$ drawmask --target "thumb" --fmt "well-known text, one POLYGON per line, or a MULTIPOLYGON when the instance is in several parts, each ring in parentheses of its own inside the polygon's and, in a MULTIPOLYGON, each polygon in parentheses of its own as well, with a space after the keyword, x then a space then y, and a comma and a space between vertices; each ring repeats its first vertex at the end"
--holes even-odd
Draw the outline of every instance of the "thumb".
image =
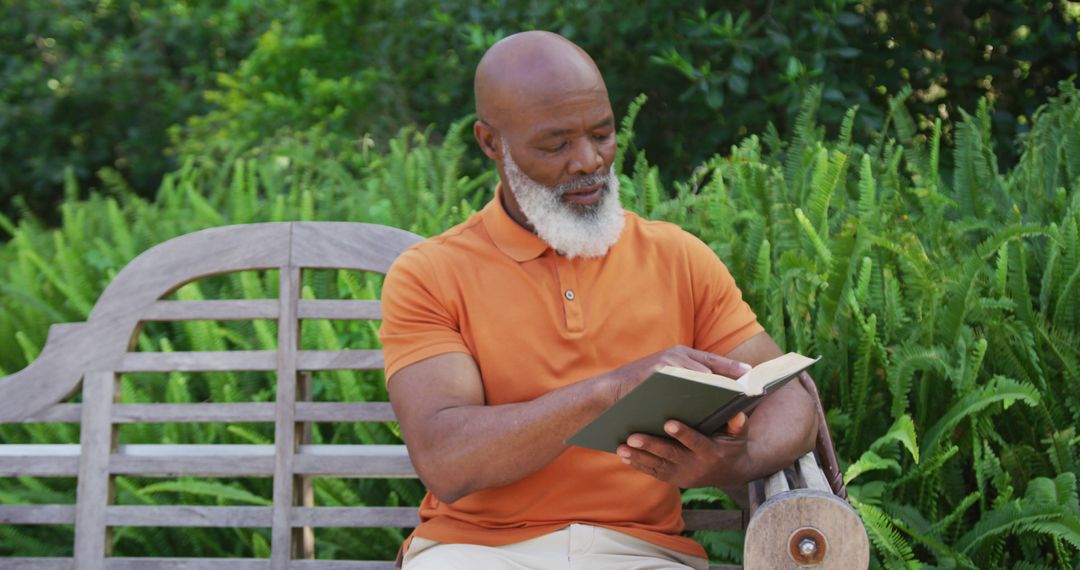
POLYGON ((727 430, 730 435, 740 435, 744 430, 747 419, 747 415, 743 412, 739 412, 727 421, 727 430))

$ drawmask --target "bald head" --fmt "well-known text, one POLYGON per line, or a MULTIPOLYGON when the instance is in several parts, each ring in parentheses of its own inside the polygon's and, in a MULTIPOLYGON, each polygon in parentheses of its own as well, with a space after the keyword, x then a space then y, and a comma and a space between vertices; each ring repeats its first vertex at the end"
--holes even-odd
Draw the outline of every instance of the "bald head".
POLYGON ((474 83, 477 117, 498 129, 532 106, 544 104, 557 98, 569 95, 602 93, 606 99, 607 93, 603 79, 595 63, 585 51, 562 36, 544 31, 529 31, 512 35, 497 42, 484 55, 477 68, 474 83))

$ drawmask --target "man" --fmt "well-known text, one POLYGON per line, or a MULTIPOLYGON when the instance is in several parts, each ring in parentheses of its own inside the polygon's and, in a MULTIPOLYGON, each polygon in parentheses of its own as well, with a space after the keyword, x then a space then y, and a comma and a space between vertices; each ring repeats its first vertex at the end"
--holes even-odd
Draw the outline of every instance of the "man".
POLYGON ((559 567, 707 568, 704 550, 682 532, 679 487, 710 486, 735 487, 784 467, 813 447, 816 428, 812 399, 798 383, 790 383, 762 403, 749 419, 739 415, 728 427, 739 436, 710 438, 672 420, 665 427, 673 441, 636 433, 613 455, 562 443, 656 369, 667 364, 738 377, 752 365, 781 354, 744 302, 725 267, 704 243, 670 224, 646 221, 621 209, 613 165, 616 125, 603 79, 589 55, 568 40, 547 32, 525 32, 501 40, 486 53, 476 70, 476 138, 483 152, 495 162, 501 181, 493 201, 466 222, 403 253, 388 273, 384 287, 382 336, 390 396, 417 471, 429 490, 420 508, 421 524, 403 547, 405 568, 530 568, 559 567))

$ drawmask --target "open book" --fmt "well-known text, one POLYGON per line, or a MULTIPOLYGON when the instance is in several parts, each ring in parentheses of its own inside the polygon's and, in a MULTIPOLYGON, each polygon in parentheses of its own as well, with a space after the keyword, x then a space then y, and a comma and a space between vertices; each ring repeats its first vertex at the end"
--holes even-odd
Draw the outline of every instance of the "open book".
POLYGON ((722 430, 729 419, 740 411, 749 411, 767 395, 778 389, 818 360, 795 353, 789 353, 758 365, 737 380, 720 375, 670 366, 659 369, 569 439, 565 443, 613 453, 632 433, 644 433, 664 437, 663 424, 670 419, 678 420, 707 435, 712 435, 722 430))

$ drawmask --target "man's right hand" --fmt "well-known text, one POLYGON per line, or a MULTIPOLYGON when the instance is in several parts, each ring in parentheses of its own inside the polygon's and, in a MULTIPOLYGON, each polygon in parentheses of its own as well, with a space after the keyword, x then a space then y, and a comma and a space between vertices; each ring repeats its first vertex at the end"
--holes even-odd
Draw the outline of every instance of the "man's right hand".
POLYGON ((723 357, 716 354, 695 349, 682 345, 676 345, 630 363, 612 371, 607 374, 612 390, 612 403, 620 399, 654 372, 665 366, 675 366, 702 372, 718 374, 735 379, 750 371, 751 366, 745 363, 723 357))

